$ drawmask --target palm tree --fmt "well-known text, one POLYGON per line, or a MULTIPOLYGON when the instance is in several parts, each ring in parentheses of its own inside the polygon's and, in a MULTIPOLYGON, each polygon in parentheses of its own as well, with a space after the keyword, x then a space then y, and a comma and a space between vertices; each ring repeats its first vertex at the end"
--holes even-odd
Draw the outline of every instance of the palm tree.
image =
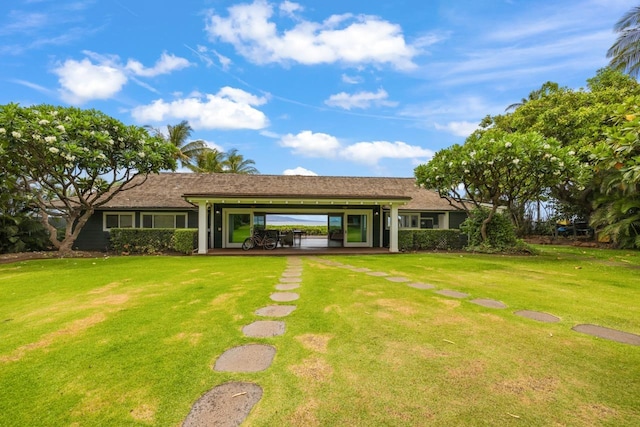
POLYGON ((232 149, 226 154, 226 158, 223 162, 224 168, 224 172, 228 173, 247 174, 258 174, 259 172, 253 165, 256 163, 250 159, 245 160, 243 155, 239 154, 237 149, 232 149))
POLYGON ((181 166, 184 167, 190 168, 201 153, 208 148, 205 142, 201 140, 187 141, 193 130, 187 121, 183 120, 178 125, 167 125, 167 130, 168 136, 164 135, 161 131, 148 125, 144 127, 153 131, 156 135, 161 137, 167 141, 172 143, 178 150, 175 156, 175 159, 180 161, 181 166))
POLYGON ((195 160, 195 164, 188 165, 188 168, 194 172, 201 173, 223 173, 224 171, 225 154, 215 149, 204 147, 198 154, 195 160))
POLYGON ((637 77, 640 70, 640 5, 632 8, 618 20, 614 27, 614 31, 618 33, 618 37, 611 48, 607 51, 607 58, 611 58, 610 65, 612 67, 626 72, 633 77, 637 77))

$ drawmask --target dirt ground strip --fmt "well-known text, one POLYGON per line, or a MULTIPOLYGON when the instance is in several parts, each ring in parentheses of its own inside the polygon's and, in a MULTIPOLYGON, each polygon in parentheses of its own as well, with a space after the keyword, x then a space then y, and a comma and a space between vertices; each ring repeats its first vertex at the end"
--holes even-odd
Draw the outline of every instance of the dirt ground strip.
POLYGON ((202 396, 193 406, 183 424, 183 427, 206 427, 210 426, 229 427, 239 426, 248 415, 255 404, 261 399, 263 392, 261 387, 253 383, 237 382, 232 382, 217 386, 202 396))

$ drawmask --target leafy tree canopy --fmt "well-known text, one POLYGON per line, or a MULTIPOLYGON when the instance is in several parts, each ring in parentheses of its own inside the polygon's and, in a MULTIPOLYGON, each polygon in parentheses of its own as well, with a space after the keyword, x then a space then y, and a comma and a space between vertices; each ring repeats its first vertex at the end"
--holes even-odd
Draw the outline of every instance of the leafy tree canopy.
POLYGON ((491 209, 482 229, 482 237, 486 240, 486 226, 500 206, 507 207, 516 226, 521 222, 525 204, 539 199, 554 186, 579 186, 578 176, 579 162, 573 151, 552 138, 546 138, 535 132, 509 134, 501 130, 492 129, 481 133, 476 133, 467 139, 464 145, 455 145, 437 152, 431 161, 418 167, 414 170, 418 184, 426 188, 436 190, 441 196, 459 203, 468 210, 490 205, 491 209))
POLYGON ((150 136, 144 128, 126 125, 98 111, 47 105, 22 107, 17 104, 0 105, 0 141, 6 157, 5 172, 15 177, 26 193, 30 193, 38 209, 43 223, 49 230, 51 243, 62 252, 70 250, 80 231, 95 209, 108 201, 117 193, 137 185, 132 181, 135 176, 175 169, 175 146, 156 136, 150 136), (67 224, 63 241, 56 239, 56 230, 48 222, 50 215, 62 216, 67 224))

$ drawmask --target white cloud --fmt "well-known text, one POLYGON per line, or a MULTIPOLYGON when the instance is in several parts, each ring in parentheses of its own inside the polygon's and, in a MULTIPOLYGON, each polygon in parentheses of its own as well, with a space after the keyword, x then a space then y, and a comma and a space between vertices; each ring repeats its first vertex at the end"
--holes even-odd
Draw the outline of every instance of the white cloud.
POLYGON ((368 164, 377 164, 379 160, 384 158, 405 159, 430 158, 435 153, 431 150, 425 149, 419 146, 412 145, 399 141, 394 142, 382 141, 376 141, 372 142, 359 142, 349 146, 341 151, 341 156, 356 162, 368 164))
POLYGON ((314 133, 308 130, 304 130, 296 135, 290 134, 285 135, 281 138, 280 145, 285 147, 292 148, 294 153, 308 157, 323 157, 330 158, 335 157, 340 146, 338 139, 333 136, 323 133, 314 133))
POLYGON ((322 22, 299 20, 294 27, 286 30, 279 29, 271 19, 273 15, 273 6, 264 0, 256 0, 252 3, 235 5, 228 8, 228 18, 211 13, 208 19, 206 30, 212 40, 231 43, 241 55, 258 64, 296 62, 308 65, 328 63, 342 63, 355 66, 366 64, 382 65, 387 64, 399 70, 409 70, 416 67, 413 60, 420 50, 405 41, 401 27, 375 16, 363 15, 333 15, 322 22))
POLYGON ((294 16, 296 12, 300 12, 304 10, 304 9, 300 4, 287 0, 286 0, 279 5, 279 10, 285 15, 290 16, 294 16))
POLYGON ((287 169, 283 171, 283 175, 293 175, 312 176, 318 176, 318 174, 310 170, 306 169, 302 167, 297 167, 293 169, 287 169))
POLYGON ((58 76, 62 99, 71 104, 82 104, 93 99, 110 99, 120 92, 130 79, 141 86, 153 92, 158 93, 153 87, 137 79, 136 76, 145 77, 152 77, 178 70, 191 65, 187 60, 164 52, 153 68, 146 68, 138 61, 131 59, 124 66, 117 55, 104 55, 89 51, 82 51, 86 58, 79 60, 69 59, 58 65, 51 71, 58 76))
POLYGON ((210 94, 202 95, 196 94, 189 97, 167 102, 162 99, 158 99, 150 104, 137 107, 132 110, 132 116, 140 123, 155 123, 176 120, 188 120, 193 129, 250 129, 257 130, 267 127, 269 122, 264 113, 252 107, 264 104, 266 99, 252 95, 239 89, 224 87, 216 95, 210 94))
POLYGON ((478 123, 474 123, 466 121, 452 121, 445 125, 441 125, 437 123, 433 124, 437 130, 442 130, 452 134, 456 136, 467 137, 477 129, 478 129, 478 123))
POLYGON ((383 141, 361 142, 345 146, 334 136, 323 133, 314 133, 307 130, 296 135, 288 134, 281 138, 280 145, 294 149, 292 153, 308 157, 337 158, 370 165, 376 165, 382 158, 405 159, 425 159, 433 156, 433 151, 417 146, 398 141, 394 142, 383 141))
POLYGON ((129 59, 126 66, 127 69, 132 71, 135 75, 145 77, 154 77, 158 75, 165 74, 188 67, 192 65, 189 61, 184 58, 178 57, 172 54, 168 54, 167 52, 163 52, 153 68, 146 68, 138 61, 133 59, 129 59))
POLYGON ((355 108, 365 109, 371 107, 372 105, 381 106, 396 106, 398 102, 388 101, 387 102, 388 94, 384 89, 380 89, 376 92, 368 92, 364 91, 353 94, 349 94, 345 92, 332 95, 325 102, 325 104, 334 107, 339 107, 348 110, 355 108))
POLYGON ((70 60, 66 61, 52 71, 59 77, 59 82, 61 86, 61 94, 63 99, 71 104, 82 104, 93 99, 109 99, 118 93, 127 82, 127 77, 123 70, 107 63, 101 64, 94 64, 87 58, 80 61, 70 60))
POLYGON ((342 74, 341 78, 343 83, 350 84, 358 84, 363 82, 364 81, 362 77, 358 76, 350 76, 346 74, 342 74))

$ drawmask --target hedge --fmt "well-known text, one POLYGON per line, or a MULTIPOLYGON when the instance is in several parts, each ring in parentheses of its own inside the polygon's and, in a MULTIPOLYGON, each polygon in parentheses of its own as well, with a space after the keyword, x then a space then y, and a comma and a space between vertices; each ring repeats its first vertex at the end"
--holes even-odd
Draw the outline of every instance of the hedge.
POLYGON ((422 250, 442 250, 459 249, 463 248, 466 242, 466 236, 462 234, 456 229, 423 229, 419 230, 399 230, 398 235, 398 248, 403 251, 422 250))
POLYGON ((117 252, 128 254, 151 254, 174 251, 187 254, 191 254, 196 246, 197 229, 111 229, 110 234, 110 243, 111 249, 117 252))

